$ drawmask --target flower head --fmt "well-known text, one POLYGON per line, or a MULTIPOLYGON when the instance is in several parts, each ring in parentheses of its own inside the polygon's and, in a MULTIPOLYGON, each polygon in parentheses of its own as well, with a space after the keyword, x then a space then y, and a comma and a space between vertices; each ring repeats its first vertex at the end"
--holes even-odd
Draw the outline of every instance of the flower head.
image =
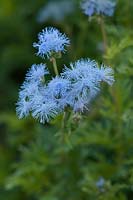
POLYGON ((30 69, 26 75, 26 80, 28 81, 37 82, 35 81, 39 81, 45 76, 43 75, 49 74, 48 70, 46 69, 46 65, 44 64, 37 64, 39 65, 33 64, 30 69))
POLYGON ((112 16, 114 12, 114 7, 115 9, 116 2, 111 0, 83 0, 81 4, 81 7, 84 12, 86 15, 91 16, 95 14, 99 15, 102 14, 100 15, 112 16))
POLYGON ((107 67, 103 67, 99 68, 96 62, 88 59, 81 59, 74 63, 75 64, 71 63, 71 68, 65 68, 64 73, 63 71, 62 76, 70 81, 72 85, 71 87, 71 91, 70 89, 67 94, 68 96, 68 104, 72 107, 75 112, 81 111, 82 112, 86 109, 88 105, 91 101, 98 93, 100 90, 100 82, 104 81, 111 85, 114 81, 113 75, 113 71, 112 69, 107 67))
POLYGON ((54 78, 49 82, 48 86, 47 90, 48 89, 49 98, 55 101, 57 105, 60 110, 64 109, 65 106, 67 106, 67 94, 71 87, 71 82, 67 79, 65 79, 61 77, 56 77, 54 78))
POLYGON ((33 107, 32 110, 32 115, 34 118, 39 120, 41 124, 42 123, 49 122, 49 120, 56 117, 59 112, 55 102, 54 101, 50 101, 44 98, 43 101, 40 102, 36 102, 33 107))
POLYGON ((97 182, 96 181, 96 186, 100 189, 102 189, 105 184, 105 179, 102 177, 101 176, 97 182))
POLYGON ((37 55, 44 57, 47 56, 49 58, 53 52, 56 53, 60 52, 64 52, 65 50, 65 46, 68 46, 70 43, 69 39, 67 38, 65 34, 63 34, 58 30, 55 28, 50 27, 45 29, 40 33, 39 32, 38 39, 39 39, 38 43, 34 43, 33 46, 38 49, 38 51, 37 55))
POLYGON ((43 80, 44 76, 49 73, 47 69, 45 64, 35 65, 34 63, 26 75, 26 79, 22 85, 20 89, 19 95, 19 99, 16 105, 16 111, 18 115, 19 118, 22 118, 27 116, 31 113, 34 118, 40 119, 40 122, 44 122, 47 121, 57 113, 57 109, 56 109, 54 101, 48 100, 46 93, 46 85, 44 85, 43 80), (42 107, 42 113, 41 110, 40 110, 42 107))
POLYGON ((114 74, 113 70, 109 67, 105 67, 103 64, 99 70, 99 77, 101 80, 102 81, 103 81, 109 84, 110 85, 112 85, 114 82, 114 74))
POLYGON ((31 103, 24 98, 20 99, 22 98, 20 98, 16 105, 17 107, 16 106, 16 111, 20 120, 22 118, 28 116, 31 108, 31 103))
POLYGON ((31 110, 32 106, 31 100, 32 100, 33 95, 35 95, 38 89, 38 84, 35 82, 29 82, 25 81, 20 88, 19 97, 18 101, 16 105, 16 111, 19 118, 22 118, 28 116, 31 110))
POLYGON ((51 1, 46 4, 39 12, 37 18, 38 21, 40 22, 44 22, 50 19, 56 22, 60 22, 60 21, 64 20, 64 18, 68 15, 72 13, 75 7, 74 1, 72 0, 68 1, 70 0, 63 0, 59 1, 59 0, 57 1, 51 1))

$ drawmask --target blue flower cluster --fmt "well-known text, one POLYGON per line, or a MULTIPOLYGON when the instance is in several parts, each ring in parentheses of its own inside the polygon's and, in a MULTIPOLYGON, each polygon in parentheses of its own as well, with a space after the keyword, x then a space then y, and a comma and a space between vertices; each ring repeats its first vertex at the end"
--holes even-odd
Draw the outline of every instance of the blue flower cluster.
POLYGON ((115 0, 111 1, 113 0, 83 0, 81 4, 81 7, 86 15, 90 16, 89 17, 95 14, 99 15, 112 16, 114 12, 114 9, 116 4, 115 0))
POLYGON ((37 17, 37 21, 41 23, 46 21, 50 19, 56 22, 60 22, 60 21, 64 20, 65 17, 73 12, 75 8, 75 4, 73 0, 55 0, 57 1, 53 0, 55 1, 49 1, 39 12, 37 17))
POLYGON ((30 114, 37 119, 42 123, 49 122, 50 119, 63 112, 66 107, 70 108, 75 112, 82 112, 87 109, 92 99, 99 93, 100 89, 100 83, 105 82, 112 86, 113 82, 114 82, 113 71, 111 68, 103 66, 99 67, 96 62, 89 59, 82 59, 70 64, 70 68, 65 67, 63 71, 60 76, 57 76, 51 80, 47 84, 45 77, 49 73, 47 69, 45 64, 40 64, 38 65, 34 64, 27 73, 26 78, 23 84, 20 89, 19 95, 19 99, 18 101, 16 110, 19 117, 20 118, 26 117, 30 114))
MULTIPOLYGON (((111 68, 101 65, 99 68, 98 65, 95 61, 88 59, 81 59, 74 63, 71 63, 69 68, 65 66, 64 71, 60 75, 53 78, 48 82, 46 82, 46 77, 49 73, 49 72, 45 64, 33 64, 27 74, 24 82, 20 89, 19 95, 19 99, 17 103, 17 107, 16 110, 19 117, 20 118, 26 117, 30 114, 37 119, 42 123, 49 122, 50 119, 63 112, 67 108, 71 108, 75 112, 84 112, 88 107, 90 103, 99 92, 100 90, 100 83, 105 82, 112 86, 113 82, 114 82, 113 71, 111 68)), ((42 56, 47 55, 48 59, 51 55, 51 52, 57 52, 64 51, 64 47, 69 44, 69 39, 64 35, 60 33, 57 29, 53 28, 47 28, 39 34, 39 43, 33 45, 38 48, 38 55, 42 56)))
POLYGON ((38 55, 44 58, 45 56, 49 58, 50 56, 51 58, 52 53, 64 52, 65 50, 65 46, 69 46, 70 42, 68 38, 67 38, 65 34, 62 34, 59 30, 55 28, 50 27, 45 29, 40 33, 39 32, 38 39, 39 39, 38 43, 34 43, 33 46, 38 49, 38 51, 37 55, 38 55))

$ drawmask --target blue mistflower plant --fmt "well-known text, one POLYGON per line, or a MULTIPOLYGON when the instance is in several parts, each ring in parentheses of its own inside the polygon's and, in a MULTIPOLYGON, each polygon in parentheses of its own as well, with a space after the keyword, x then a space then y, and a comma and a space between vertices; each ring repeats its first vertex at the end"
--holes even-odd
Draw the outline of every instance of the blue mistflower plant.
POLYGON ((97 14, 95 15, 99 15, 112 16, 114 12, 115 4, 116 6, 116 1, 114 0, 83 0, 81 4, 81 7, 84 13, 90 17, 91 16, 97 14))
MULTIPOLYGON (((99 67, 96 61, 88 59, 81 59, 75 62, 76 63, 71 63, 69 68, 66 66, 61 74, 58 73, 58 69, 53 56, 53 61, 55 68, 55 72, 56 76, 51 78, 52 79, 46 82, 46 77, 49 72, 45 64, 33 64, 27 73, 25 80, 20 89, 19 95, 19 99, 17 103, 16 111, 20 119, 29 115, 32 115, 33 118, 38 119, 42 123, 49 122, 53 118, 54 118, 61 113, 65 113, 67 109, 73 113, 81 113, 88 109, 91 102, 96 96, 100 92, 101 82, 105 82, 110 85, 112 85, 114 81, 113 70, 109 67, 102 65, 99 67)), ((60 33, 57 29, 53 28, 47 28, 39 34, 39 43, 35 43, 34 46, 38 48, 38 55, 45 56, 43 55, 51 56, 51 52, 55 52, 64 51, 64 47, 69 44, 69 39, 65 35, 60 33)))

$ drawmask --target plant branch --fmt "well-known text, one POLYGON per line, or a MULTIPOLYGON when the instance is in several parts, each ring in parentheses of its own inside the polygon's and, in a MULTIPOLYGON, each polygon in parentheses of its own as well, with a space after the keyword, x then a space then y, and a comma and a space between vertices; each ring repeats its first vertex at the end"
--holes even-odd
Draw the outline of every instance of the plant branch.
POLYGON ((57 76, 59 75, 58 69, 57 66, 56 60, 53 56, 51 59, 51 61, 53 64, 54 71, 57 76))

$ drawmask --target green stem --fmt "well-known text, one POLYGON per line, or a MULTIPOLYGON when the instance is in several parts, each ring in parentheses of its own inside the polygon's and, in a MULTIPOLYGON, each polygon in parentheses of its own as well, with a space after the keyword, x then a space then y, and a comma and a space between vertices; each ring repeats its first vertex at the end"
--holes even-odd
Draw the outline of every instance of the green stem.
POLYGON ((99 20, 101 29, 103 39, 104 51, 105 55, 106 54, 108 46, 107 39, 106 31, 105 30, 105 25, 104 20, 101 16, 99 20))
POLYGON ((58 76, 59 74, 57 66, 56 60, 53 56, 51 59, 51 61, 52 61, 55 74, 58 76))
POLYGON ((66 117, 66 111, 64 111, 62 121, 62 129, 64 130, 65 129, 66 117))

